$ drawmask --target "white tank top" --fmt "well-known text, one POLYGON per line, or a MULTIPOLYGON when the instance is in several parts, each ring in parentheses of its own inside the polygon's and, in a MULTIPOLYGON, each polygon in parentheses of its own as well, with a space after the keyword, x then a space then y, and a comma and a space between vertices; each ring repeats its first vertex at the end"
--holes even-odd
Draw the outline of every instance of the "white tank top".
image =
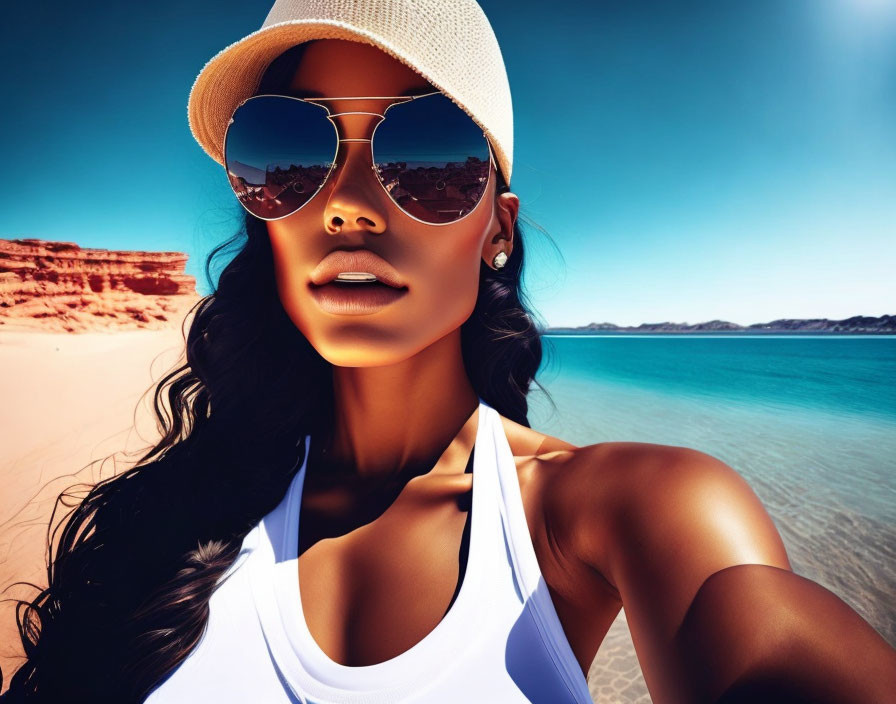
POLYGON ((417 702, 444 704, 463 702, 526 702, 592 704, 587 682, 568 643, 538 565, 524 512, 516 465, 498 413, 481 399, 474 451, 468 562, 458 595, 445 616, 429 634, 405 652, 384 662, 365 666, 346 666, 329 659, 308 631, 301 604, 297 562, 299 511, 311 437, 306 435, 304 459, 281 502, 246 535, 236 561, 222 577, 209 602, 208 626, 197 646, 146 698, 148 704, 203 701, 218 704, 244 702, 322 704, 417 702))

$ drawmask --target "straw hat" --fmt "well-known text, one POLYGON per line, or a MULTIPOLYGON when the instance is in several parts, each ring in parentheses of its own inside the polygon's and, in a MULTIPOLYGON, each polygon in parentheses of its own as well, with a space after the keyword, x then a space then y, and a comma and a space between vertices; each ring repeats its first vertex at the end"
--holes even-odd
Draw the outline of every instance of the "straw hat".
POLYGON ((189 96, 188 118, 192 134, 208 155, 223 166, 223 142, 228 122, 239 103, 254 93, 266 68, 277 56, 290 47, 309 40, 331 38, 354 40, 374 45, 406 64, 451 98, 482 128, 491 141, 497 162, 508 185, 512 171, 513 131, 511 94, 502 55, 491 25, 476 0, 276 0, 260 29, 229 45, 208 61, 195 80, 189 96))

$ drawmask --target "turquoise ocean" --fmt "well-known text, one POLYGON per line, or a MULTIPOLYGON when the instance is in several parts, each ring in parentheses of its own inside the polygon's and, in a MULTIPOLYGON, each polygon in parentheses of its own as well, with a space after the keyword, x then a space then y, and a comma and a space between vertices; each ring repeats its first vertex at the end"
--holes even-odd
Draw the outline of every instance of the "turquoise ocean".
POLYGON ((536 380, 548 392, 556 407, 536 385, 530 393, 530 425, 580 446, 608 441, 638 441, 696 448, 725 462, 744 477, 762 501, 783 538, 794 571, 823 585, 849 604, 885 638, 896 646, 896 336, 722 335, 627 335, 545 335, 545 358, 536 380))

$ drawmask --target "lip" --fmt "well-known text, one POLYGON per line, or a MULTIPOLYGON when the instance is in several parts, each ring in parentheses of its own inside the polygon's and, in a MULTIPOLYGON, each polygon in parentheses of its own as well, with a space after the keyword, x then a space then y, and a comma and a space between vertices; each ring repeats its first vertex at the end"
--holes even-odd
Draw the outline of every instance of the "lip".
POLYGON ((385 285, 373 283, 345 283, 329 282, 322 285, 309 284, 309 288, 312 296, 321 309, 328 313, 339 315, 366 315, 374 313, 382 309, 405 296, 408 292, 408 288, 395 288, 385 285))
POLYGON ((320 287, 332 281, 342 272, 367 272, 375 275, 380 283, 398 289, 407 289, 405 283, 396 271, 383 259, 370 250, 364 249, 355 250, 335 250, 327 255, 310 274, 311 284, 320 287))

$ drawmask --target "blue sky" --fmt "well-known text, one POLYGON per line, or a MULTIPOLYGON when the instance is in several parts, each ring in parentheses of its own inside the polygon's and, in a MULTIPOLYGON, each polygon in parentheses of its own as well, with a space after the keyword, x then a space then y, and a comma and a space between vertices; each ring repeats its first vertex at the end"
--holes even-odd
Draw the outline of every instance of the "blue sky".
MULTIPOLYGON (((547 230, 557 247, 530 229, 527 286, 541 320, 551 325, 727 319, 743 324, 783 317, 841 317, 896 313, 896 0, 704 0, 700 2, 482 0, 505 55, 515 107, 514 191, 520 196, 523 213, 547 230)), ((0 200, 0 236, 74 241, 84 247, 187 251, 202 293, 208 293, 200 267, 209 248, 238 228, 243 212, 234 200, 223 171, 194 143, 186 121, 186 100, 195 75, 218 50, 261 26, 270 3, 202 0, 188 3, 34 3, 7 8, 0 38, 2 101, 0 151, 8 169, 0 200)))

